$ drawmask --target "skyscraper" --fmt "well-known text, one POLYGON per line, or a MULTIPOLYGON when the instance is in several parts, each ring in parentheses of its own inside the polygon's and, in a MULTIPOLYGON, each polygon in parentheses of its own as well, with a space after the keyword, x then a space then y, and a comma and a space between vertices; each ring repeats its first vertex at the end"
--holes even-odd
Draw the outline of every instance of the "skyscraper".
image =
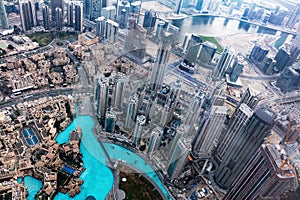
POLYGON ((168 167, 167 172, 172 182, 175 178, 177 178, 181 174, 184 167, 188 159, 189 154, 191 149, 191 142, 190 138, 185 138, 181 137, 175 147, 170 160, 169 163, 168 167))
POLYGON ((43 25, 46 30, 49 30, 50 29, 49 14, 49 8, 46 4, 45 7, 44 5, 42 9, 43 21, 43 25))
POLYGON ((295 9, 294 11, 287 22, 286 25, 288 28, 293 29, 296 23, 300 16, 300 4, 298 4, 295 9))
POLYGON ((85 18, 90 19, 91 19, 92 13, 92 0, 83 0, 83 14, 85 18))
POLYGON ((102 5, 104 1, 104 5, 106 1, 107 0, 92 0, 91 3, 91 18, 92 20, 97 18, 101 16, 101 11, 103 7, 102 5))
POLYGON ((227 115, 228 109, 226 106, 212 106, 210 113, 210 114, 203 125, 199 130, 194 142, 193 151, 199 156, 203 158, 209 158, 211 155, 212 151, 217 145, 219 141, 219 138, 224 128, 224 123, 227 115))
POLYGON ((155 12, 151 11, 146 11, 145 14, 144 18, 143 27, 144 28, 147 30, 147 34, 148 34, 154 31, 155 26, 157 17, 155 12))
POLYGON ((140 143, 142 138, 143 132, 143 126, 145 125, 146 121, 146 117, 143 115, 138 115, 136 121, 135 127, 134 129, 133 142, 137 147, 140 143))
POLYGON ((198 36, 194 34, 192 34, 191 37, 188 42, 187 48, 187 52, 184 58, 185 62, 189 63, 194 65, 198 57, 198 55, 201 45, 202 41, 201 37, 198 36))
POLYGON ((20 15, 22 27, 23 31, 27 31, 33 29, 31 28, 35 26, 35 22, 34 11, 33 13, 34 6, 33 6, 31 1, 29 0, 20 0, 19 3, 20 11, 20 15))
POLYGON ((256 44, 253 48, 251 52, 249 57, 251 61, 252 61, 256 64, 261 64, 259 63, 263 62, 264 58, 265 58, 269 51, 266 47, 259 44, 256 44))
POLYGON ((291 29, 293 29, 299 18, 300 10, 300 4, 297 4, 295 7, 295 8, 291 14, 291 15, 286 23, 286 26, 291 29))
POLYGON ((105 35, 105 18, 106 17, 102 16, 100 17, 96 19, 95 18, 96 26, 96 36, 98 36, 101 41, 102 37, 103 39, 105 35))
POLYGON ((62 30, 63 24, 63 10, 61 8, 57 7, 56 7, 55 11, 56 19, 55 18, 56 28, 58 30, 62 30))
POLYGON ((70 1, 67 6, 67 25, 71 27, 73 27, 74 21, 73 13, 74 9, 73 1, 70 1))
POLYGON ((0 0, 0 22, 3 29, 7 29, 8 28, 7 15, 4 4, 3 5, 3 0, 0 0))
POLYGON ((202 44, 199 54, 198 59, 202 62, 206 63, 210 63, 212 60, 217 50, 217 45, 215 45, 215 44, 208 41, 206 41, 202 44))
POLYGON ((106 21, 105 32, 105 39, 111 43, 114 44, 117 40, 117 36, 119 28, 119 24, 109 19, 106 21))
POLYGON ((180 14, 183 2, 183 0, 177 0, 174 11, 175 14, 180 14))
POLYGON ((114 6, 110 6, 102 8, 101 15, 105 17, 105 19, 115 20, 116 11, 116 7, 114 6))
POLYGON ((158 20, 158 21, 156 29, 156 33, 155 38, 159 40, 161 39, 164 31, 167 31, 169 25, 169 21, 164 19, 162 19, 158 20))
POLYGON ((233 61, 232 68, 229 74, 229 78, 231 82, 235 82, 237 81, 239 76, 243 71, 244 66, 245 64, 243 58, 244 57, 239 56, 235 56, 237 57, 234 57, 233 61))
POLYGON ((260 99, 259 95, 260 94, 251 87, 248 87, 244 93, 240 101, 237 106, 237 108, 243 103, 247 105, 247 106, 253 110, 254 110, 258 103, 260 99))
POLYGON ((148 148, 147 153, 150 158, 152 157, 154 152, 158 150, 160 146, 162 137, 163 135, 163 129, 160 127, 156 127, 156 129, 155 127, 151 133, 151 136, 150 136, 148 148))
POLYGON ((51 10, 52 20, 55 21, 57 20, 57 14, 56 12, 58 11, 62 13, 60 14, 58 14, 62 16, 63 19, 64 9, 64 0, 51 0, 51 10), (56 10, 56 8, 60 8, 62 10, 56 10))
POLYGON ((293 166, 290 164, 286 154, 283 148, 279 145, 263 144, 260 149, 256 152, 248 163, 244 170, 239 178, 235 180, 232 186, 227 193, 224 198, 224 200, 256 199, 276 199, 280 193, 290 191, 288 190, 296 189, 298 184, 296 173, 293 166))
POLYGON ((173 39, 173 34, 172 34, 168 32, 163 32, 162 36, 157 53, 156 59, 154 63, 154 66, 152 70, 151 78, 150 83, 150 87, 152 90, 156 90, 160 88, 162 86, 164 75, 167 65, 167 63, 169 59, 172 41, 173 39))
POLYGON ((123 0, 118 2, 118 11, 117 9, 118 18, 117 18, 119 25, 121 29, 126 29, 127 27, 127 23, 129 18, 130 8, 130 2, 123 0))
POLYGON ((217 64, 213 73, 213 78, 218 80, 222 79, 225 74, 226 71, 230 65, 234 55, 234 49, 230 47, 225 47, 223 51, 220 59, 217 64))
POLYGON ((300 88, 300 71, 298 65, 299 67, 299 62, 298 62, 293 65, 293 66, 285 68, 276 82, 276 86, 280 88, 283 92, 295 90, 300 88))
POLYGON ((214 176, 216 181, 218 185, 227 190, 237 178, 239 178, 246 166, 249 162, 252 156, 256 153, 260 146, 264 142, 265 137, 269 135, 274 124, 274 115, 271 111, 264 109, 258 109, 252 116, 247 123, 243 126, 230 143, 227 152, 226 152, 222 161, 215 172, 214 176))
POLYGON ((176 130, 176 134, 172 141, 168 155, 168 158, 171 159, 173 153, 178 142, 180 138, 185 137, 183 138, 187 138, 187 135, 189 130, 189 126, 185 125, 186 124, 181 124, 176 130))
POLYGON ((203 8, 203 0, 198 0, 196 6, 196 10, 201 11, 203 8))
POLYGON ((119 74, 119 75, 115 77, 115 87, 113 101, 113 105, 116 109, 121 110, 122 110, 122 106, 124 98, 125 87, 126 83, 126 78, 123 74, 119 74))
POLYGON ((232 117, 231 121, 229 122, 227 130, 220 138, 220 143, 218 144, 217 153, 215 156, 215 160, 219 163, 223 160, 225 154, 226 154, 231 143, 235 138, 236 137, 238 137, 238 133, 243 129, 245 125, 253 115, 253 110, 246 105, 247 104, 242 103, 236 110, 232 117))
POLYGON ((83 29, 83 9, 82 2, 77 1, 75 4, 75 23, 74 30, 77 31, 81 32, 83 29))
POLYGON ((108 112, 107 111, 105 118, 105 123, 104 127, 105 131, 110 133, 114 133, 116 120, 116 114, 112 111, 108 112))
POLYGON ((202 93, 198 93, 198 94, 194 96, 194 98, 191 103, 189 107, 188 111, 185 118, 185 124, 187 124, 191 126, 192 129, 196 122, 198 120, 202 105, 204 101, 204 94, 202 93))
POLYGON ((96 83, 95 98, 97 104, 96 107, 96 115, 100 118, 101 118, 105 117, 108 105, 109 82, 109 78, 103 77, 99 77, 96 83))
POLYGON ((129 98, 129 102, 128 103, 126 116, 125 127, 127 129, 131 129, 133 127, 135 119, 137 114, 138 106, 138 97, 136 93, 135 95, 134 95, 129 98))

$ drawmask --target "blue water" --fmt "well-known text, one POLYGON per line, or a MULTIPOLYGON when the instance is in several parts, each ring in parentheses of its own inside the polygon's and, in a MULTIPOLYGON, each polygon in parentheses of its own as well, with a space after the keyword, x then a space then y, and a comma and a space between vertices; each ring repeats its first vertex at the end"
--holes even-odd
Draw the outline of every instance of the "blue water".
POLYGON ((76 171, 75 170, 65 165, 64 165, 62 169, 71 174, 72 174, 76 171))
POLYGON ((27 200, 34 200, 34 197, 42 187, 42 183, 41 181, 30 176, 25 176, 24 179, 24 183, 26 187, 27 185, 28 197, 27 195, 27 200))
POLYGON ((113 175, 109 168, 105 166, 106 160, 105 155, 97 141, 92 132, 92 128, 94 125, 93 119, 88 116, 80 116, 75 118, 73 122, 68 126, 66 130, 59 134, 56 141, 60 144, 68 142, 70 132, 78 126, 82 128, 82 136, 81 141, 80 150, 83 155, 83 165, 86 169, 80 177, 85 183, 81 186, 81 192, 72 198, 67 194, 58 193, 54 199, 57 200, 63 200, 67 199, 82 200, 89 196, 94 196, 98 200, 105 199, 105 198, 111 189, 113 184, 113 175))
POLYGON ((116 160, 120 159, 126 161, 126 163, 131 165, 140 170, 146 173, 148 177, 150 177, 160 188, 167 198, 171 199, 171 198, 168 193, 160 179, 158 177, 154 170, 144 159, 137 155, 133 152, 121 146, 109 143, 104 143, 104 145, 110 157, 116 159, 116 160))
MULTIPOLYGON (((103 151, 93 133, 92 130, 94 123, 93 119, 89 116, 79 116, 62 132, 57 136, 56 141, 60 144, 68 142, 70 132, 78 126, 82 128, 82 136, 80 150, 83 155, 83 165, 86 169, 80 177, 85 182, 81 187, 81 192, 72 198, 67 194, 58 193, 53 200, 67 200, 65 199, 83 200, 90 196, 94 197, 98 200, 105 199, 105 198, 111 189, 114 181, 112 171, 105 165, 107 160, 103 151)), ((144 172, 156 183, 167 197, 171 199, 167 191, 155 172, 142 158, 129 150, 118 145, 107 143, 103 143, 112 158, 125 160, 127 163, 144 172)), ((28 192, 33 195, 27 199, 32 200, 34 196, 40 188, 41 182, 35 179, 38 183, 25 181, 25 185, 28 187, 34 187, 37 183, 38 187, 37 191, 28 192)))

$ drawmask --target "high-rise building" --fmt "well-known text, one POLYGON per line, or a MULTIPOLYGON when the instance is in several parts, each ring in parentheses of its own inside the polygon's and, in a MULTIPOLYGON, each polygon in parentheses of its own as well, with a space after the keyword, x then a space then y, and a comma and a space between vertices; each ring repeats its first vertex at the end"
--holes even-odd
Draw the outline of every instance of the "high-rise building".
POLYGON ((36 25, 39 26, 40 24, 39 25, 38 15, 38 11, 40 11, 40 9, 39 2, 37 1, 35 2, 34 3, 34 12, 36 13, 34 13, 36 25))
POLYGON ((298 62, 293 65, 293 66, 285 68, 276 82, 276 86, 280 88, 284 92, 296 90, 300 88, 300 77, 299 62, 298 62))
POLYGON ((227 115, 228 109, 228 107, 224 106, 212 106, 210 113, 208 117, 201 128, 200 128, 193 144, 193 151, 199 156, 203 158, 209 158, 211 155, 213 150, 217 145, 219 141, 219 138, 224 128, 224 123, 227 115))
POLYGON ((85 18, 90 19, 91 19, 92 13, 92 0, 83 0, 83 14, 85 18))
POLYGON ((201 11, 203 8, 203 0, 198 0, 196 6, 196 10, 201 11))
POLYGON ((183 124, 181 125, 176 129, 176 133, 173 139, 169 150, 168 157, 170 160, 171 158, 173 153, 176 146, 178 142, 181 137, 185 137, 186 136, 188 131, 188 127, 183 124))
POLYGON ((195 96, 189 107, 188 111, 186 115, 184 123, 190 125, 190 126, 192 129, 194 125, 197 124, 197 120, 198 120, 202 105, 204 101, 204 94, 200 92, 199 94, 195 95, 195 96))
POLYGON ((163 129, 160 127, 156 127, 156 129, 155 127, 151 133, 151 136, 150 136, 148 148, 147 153, 150 158, 154 155, 152 154, 159 149, 161 142, 161 141, 163 134, 163 129))
POLYGON ((19 3, 20 11, 20 15, 22 27, 23 31, 27 31, 32 29, 35 25, 36 24, 34 14, 34 7, 31 1, 29 0, 20 0, 19 3))
POLYGON ((172 43, 172 47, 176 47, 174 46, 178 44, 177 40, 178 42, 179 31, 180 33, 180 28, 174 25, 170 24, 169 25, 167 31, 173 34, 174 34, 174 38, 172 43))
POLYGON ((191 142, 190 138, 186 138, 182 137, 183 138, 180 138, 175 147, 170 160, 169 163, 168 167, 167 172, 172 182, 175 178, 179 177, 188 159, 189 154, 191 149, 191 142))
POLYGON ((129 102, 128 102, 126 118, 125 123, 125 128, 127 129, 131 129, 133 127, 135 119, 137 114, 138 106, 138 99, 139 101, 137 94, 134 95, 129 98, 129 102))
POLYGON ((255 45, 252 50, 249 57, 251 61, 252 61, 256 64, 258 64, 262 63, 267 54, 268 54, 269 50, 267 48, 260 45, 255 45))
POLYGON ((221 57, 216 66, 213 72, 213 78, 217 80, 218 80, 222 79, 225 74, 226 71, 229 67, 233 58, 234 54, 235 53, 233 48, 229 47, 225 47, 221 55, 221 57))
POLYGON ((233 182, 240 176, 253 155, 257 152, 263 142, 265 137, 269 135, 274 124, 274 115, 271 111, 264 109, 258 109, 236 135, 230 143, 227 152, 226 152, 222 161, 216 170, 214 175, 216 183, 222 187, 222 188, 227 189, 231 187, 233 182))
POLYGON ((49 30, 50 28, 50 24, 49 19, 50 21, 49 14, 49 8, 46 4, 45 7, 44 5, 42 9, 43 21, 43 25, 46 30, 49 30))
POLYGON ((104 126, 105 132, 112 133, 114 133, 116 120, 116 114, 112 111, 110 111, 106 113, 105 120, 105 124, 104 126))
POLYGON ((146 117, 143 115, 138 115, 137 117, 135 126, 133 134, 134 134, 133 137, 133 142, 137 147, 140 143, 142 138, 143 132, 143 128, 146 122, 146 117))
POLYGON ((184 58, 185 62, 192 64, 195 64, 196 60, 197 60, 199 51, 201 46, 202 41, 201 37, 198 36, 194 34, 192 34, 188 42, 187 47, 187 52, 184 58))
POLYGON ((278 26, 282 25, 283 22, 286 16, 286 11, 279 11, 281 12, 277 13, 272 12, 268 21, 271 24, 278 25, 278 26))
POLYGON ((253 156, 246 166, 240 177, 236 179, 225 196, 224 200, 256 199, 275 199, 283 192, 287 192, 297 188, 298 184, 296 173, 294 167, 290 164, 286 154, 283 148, 279 145, 263 144, 260 149, 253 156))
POLYGON ((295 25, 297 22, 300 16, 300 4, 298 4, 295 9, 294 11, 287 22, 286 25, 288 28, 292 29, 296 26, 295 25))
POLYGON ((155 38, 159 40, 161 39, 163 32, 167 30, 168 28, 169 22, 166 20, 161 19, 159 20, 158 20, 156 29, 156 33, 155 38))
POLYGON ((236 110, 232 117, 232 118, 228 125, 227 132, 226 130, 225 134, 222 134, 220 138, 220 142, 218 145, 217 152, 215 156, 215 160, 219 163, 223 160, 224 156, 227 152, 229 147, 230 147, 231 142, 237 137, 239 132, 243 129, 245 125, 253 115, 253 110, 246 105, 247 104, 242 103, 236 110))
POLYGON ((74 15, 73 17, 74 6, 73 1, 70 1, 67 6, 67 25, 71 27, 73 27, 74 23, 74 15))
POLYGON ((116 109, 121 110, 122 108, 124 97, 125 88, 126 82, 127 81, 125 75, 119 74, 121 75, 116 76, 115 79, 115 87, 113 101, 113 105, 116 109))
POLYGON ((110 6, 102 8, 101 15, 105 17, 105 19, 115 20, 116 12, 116 7, 114 6, 110 6))
POLYGON ((288 66, 290 63, 291 65, 290 60, 292 59, 291 56, 290 52, 285 48, 280 48, 276 55, 274 59, 276 62, 276 71, 278 72, 282 72, 284 68, 288 66))
POLYGON ((3 29, 7 29, 8 27, 7 15, 4 4, 3 5, 3 0, 1 0, 0 3, 0 20, 1 26, 3 29))
POLYGON ((260 68, 263 73, 266 74, 271 74, 275 72, 276 64, 277 64, 275 58, 274 60, 273 56, 265 56, 264 60, 262 61, 261 66, 260 68))
POLYGON ((58 30, 62 30, 63 24, 63 10, 61 8, 57 7, 56 7, 55 11, 56 17, 55 21, 56 25, 56 29, 58 30))
POLYGON ((143 27, 144 28, 147 30, 147 34, 152 33, 154 30, 156 22, 157 17, 155 12, 151 11, 146 11, 145 14, 144 18, 143 27))
POLYGON ((172 34, 168 32, 163 32, 162 36, 157 53, 156 59, 154 63, 154 68, 153 66, 150 83, 150 87, 152 90, 156 90, 160 88, 162 86, 164 75, 167 65, 167 63, 169 59, 171 47, 171 45, 173 41, 173 34, 172 34))
MULTIPOLYGON (((290 126, 289 130, 287 131, 282 139, 281 144, 293 144, 297 142, 298 138, 300 135, 300 123, 295 120, 294 123, 295 124, 291 124, 287 125, 290 126)), ((292 123, 293 120, 292 119, 288 119, 291 121, 288 123, 292 123)))
POLYGON ((96 82, 95 99, 97 104, 96 107, 96 115, 100 118, 101 118, 105 117, 108 105, 109 87, 109 78, 104 77, 100 77, 96 82))
POLYGON ((100 17, 96 19, 95 18, 96 26, 96 37, 97 35, 100 40, 105 37, 105 18, 106 17, 102 16, 100 17))
POLYGON ((233 61, 232 68, 229 74, 229 78, 231 82, 235 82, 237 81, 239 76, 243 71, 243 70, 245 63, 243 57, 239 56, 235 56, 237 57, 234 57, 233 61))
POLYGON ((260 96, 260 94, 251 87, 248 87, 245 91, 239 103, 238 102, 237 108, 243 103, 247 105, 247 106, 253 110, 255 110, 255 108, 260 100, 259 94, 260 96))
POLYGON ((183 2, 183 0, 177 0, 174 11, 175 14, 180 14, 183 2))
POLYGON ((57 16, 58 16, 56 12, 58 11, 62 13, 58 14, 61 15, 63 19, 64 9, 64 0, 51 0, 51 10, 52 20, 55 21, 57 20, 57 16), (62 10, 57 10, 56 8, 60 8, 62 10))
POLYGON ((210 63, 212 60, 216 52, 217 46, 215 44, 208 41, 205 41, 202 45, 198 56, 198 60, 201 62, 206 63, 210 63))
POLYGON ((189 40, 191 39, 192 34, 190 33, 185 33, 184 39, 182 45, 182 49, 183 53, 186 53, 188 49, 189 40))
POLYGON ((83 29, 83 9, 82 2, 77 1, 75 4, 75 21, 74 30, 77 31, 81 32, 83 29))
POLYGON ((113 44, 117 42, 117 36, 119 28, 119 24, 116 22, 109 19, 106 21, 105 32, 105 39, 111 43, 113 44))
POLYGON ((243 4, 243 0, 237 0, 237 3, 236 8, 239 10, 243 4))
POLYGON ((130 6, 130 2, 129 2, 125 0, 121 0, 123 1, 118 1, 118 7, 117 12, 118 18, 117 18, 119 25, 121 29, 125 29, 127 28, 128 18, 129 20, 130 6))
POLYGON ((101 16, 102 15, 101 11, 102 13, 102 8, 106 7, 107 5, 107 0, 92 0, 91 3, 91 10, 90 8, 91 12, 90 19, 94 20, 95 19, 101 16))

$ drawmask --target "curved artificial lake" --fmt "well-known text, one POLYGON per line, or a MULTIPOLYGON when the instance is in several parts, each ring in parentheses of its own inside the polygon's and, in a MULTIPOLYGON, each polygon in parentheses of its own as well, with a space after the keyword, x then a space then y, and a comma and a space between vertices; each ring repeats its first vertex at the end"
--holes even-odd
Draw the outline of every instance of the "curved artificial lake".
MULTIPOLYGON (((28 195, 27 198, 29 200, 34 200, 34 197, 42 187, 42 182, 40 180, 36 179, 31 176, 25 176, 24 179, 24 185, 27 186, 28 195)), ((22 182, 21 179, 20 182, 22 182)))
MULTIPOLYGON (((60 144, 67 142, 71 131, 75 129, 78 126, 82 128, 82 136, 80 150, 83 156, 83 165, 86 169, 80 177, 85 183, 81 186, 81 192, 72 198, 68 194, 58 193, 53 200, 64 200, 68 199, 77 200, 82 200, 93 197, 98 200, 104 200, 107 195, 112 188, 114 181, 112 172, 106 165, 107 158, 92 131, 94 124, 93 119, 89 116, 78 116, 73 121, 66 129, 57 136, 56 141, 60 144)), ((103 143, 108 152, 110 157, 116 159, 116 160, 121 159, 125 161, 129 164, 143 172, 156 183, 167 198, 171 199, 166 189, 151 166, 146 163, 142 158, 131 151, 118 145, 109 143, 103 143)), ((25 184, 28 188, 36 187, 36 185, 42 186, 42 182, 29 176, 29 179, 34 179, 35 181, 25 182, 25 184)), ((41 187, 37 188, 39 189, 30 190, 28 198, 29 200, 33 200, 35 195, 41 187)))

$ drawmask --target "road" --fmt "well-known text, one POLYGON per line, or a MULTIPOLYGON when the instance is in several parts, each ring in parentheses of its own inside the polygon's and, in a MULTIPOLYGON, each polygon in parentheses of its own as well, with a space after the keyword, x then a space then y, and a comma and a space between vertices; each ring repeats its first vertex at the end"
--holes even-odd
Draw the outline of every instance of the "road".
POLYGON ((27 95, 25 95, 10 99, 6 101, 0 102, 0 109, 6 107, 18 104, 19 103, 24 101, 24 99, 30 101, 44 97, 55 96, 62 95, 81 94, 93 93, 93 88, 62 88, 58 89, 54 89, 45 91, 35 92, 37 93, 31 93, 27 95))
POLYGON ((82 83, 82 87, 84 88, 88 88, 89 86, 88 78, 84 68, 81 62, 66 48, 65 49, 65 50, 67 54, 74 63, 74 64, 78 66, 77 69, 78 69, 78 73, 81 79, 82 83), (79 62, 80 64, 78 67, 79 62))

